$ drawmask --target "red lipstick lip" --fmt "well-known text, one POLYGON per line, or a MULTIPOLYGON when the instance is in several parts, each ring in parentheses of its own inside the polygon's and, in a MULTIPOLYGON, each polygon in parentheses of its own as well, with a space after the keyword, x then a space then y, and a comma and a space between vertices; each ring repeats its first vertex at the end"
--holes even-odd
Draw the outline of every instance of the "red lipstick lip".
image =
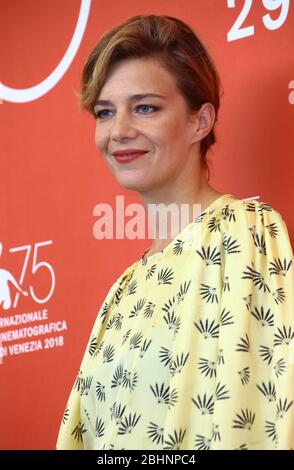
POLYGON ((140 152, 136 153, 127 154, 113 155, 117 162, 122 163, 127 163, 132 161, 141 157, 148 152, 140 152))
POLYGON ((135 154, 147 153, 148 152, 147 150, 135 149, 127 149, 125 150, 118 150, 113 152, 112 155, 115 156, 119 156, 135 154))

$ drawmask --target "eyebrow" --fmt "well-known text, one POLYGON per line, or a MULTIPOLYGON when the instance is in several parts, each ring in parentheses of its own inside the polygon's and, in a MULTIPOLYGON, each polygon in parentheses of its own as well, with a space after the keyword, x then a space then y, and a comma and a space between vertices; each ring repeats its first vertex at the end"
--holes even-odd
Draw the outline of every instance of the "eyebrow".
MULTIPOLYGON (((135 101, 136 101, 150 97, 156 97, 164 99, 166 99, 166 97, 165 96, 153 93, 147 93, 143 94, 136 94, 129 96, 128 101, 132 102, 135 101)), ((98 105, 102 105, 104 105, 102 106, 114 104, 111 101, 107 100, 96 100, 96 103, 95 101, 94 106, 98 105)))

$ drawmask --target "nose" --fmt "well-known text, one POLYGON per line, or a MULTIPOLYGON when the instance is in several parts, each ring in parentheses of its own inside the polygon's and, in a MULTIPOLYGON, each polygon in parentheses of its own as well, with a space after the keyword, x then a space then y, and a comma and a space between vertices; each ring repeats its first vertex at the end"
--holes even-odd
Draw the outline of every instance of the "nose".
POLYGON ((115 116, 112 120, 109 130, 110 136, 113 140, 120 140, 126 138, 132 138, 136 136, 136 130, 132 122, 131 118, 127 112, 116 112, 115 116))

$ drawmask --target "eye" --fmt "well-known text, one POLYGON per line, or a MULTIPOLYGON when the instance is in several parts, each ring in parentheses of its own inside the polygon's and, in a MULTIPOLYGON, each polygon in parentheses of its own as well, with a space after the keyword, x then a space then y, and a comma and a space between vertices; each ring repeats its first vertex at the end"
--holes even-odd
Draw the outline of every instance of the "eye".
MULTIPOLYGON (((139 112, 139 114, 150 114, 150 112, 154 112, 159 109, 157 106, 145 104, 140 104, 142 105, 138 105, 135 109, 143 109, 143 112, 139 112), (148 109, 151 109, 151 111, 148 111, 148 109), (147 107, 147 111, 146 113, 146 109, 147 107)), ((95 117, 98 119, 103 120, 110 116, 108 115, 103 113, 111 113, 111 111, 107 109, 103 109, 95 113, 95 117)))
MULTIPOLYGON (((138 106, 137 106, 136 110, 138 108, 152 108, 153 110, 152 112, 156 111, 158 109, 157 107, 152 105, 143 104, 138 106)), ((142 114, 148 114, 150 113, 145 113, 145 112, 142 114)))
POLYGON ((104 110, 101 110, 95 113, 95 117, 99 119, 104 119, 106 118, 102 116, 102 113, 106 112, 110 112, 110 111, 106 109, 102 109, 104 110))

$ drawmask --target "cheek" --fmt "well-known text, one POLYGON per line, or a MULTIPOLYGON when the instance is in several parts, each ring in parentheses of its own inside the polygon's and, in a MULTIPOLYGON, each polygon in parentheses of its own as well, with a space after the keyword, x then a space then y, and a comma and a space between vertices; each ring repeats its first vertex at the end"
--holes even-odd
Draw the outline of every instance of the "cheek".
POLYGON ((99 128, 99 133, 96 128, 95 135, 95 144, 98 149, 99 150, 104 153, 106 149, 106 136, 104 132, 103 134, 99 128))
POLYGON ((158 141, 159 142, 166 147, 175 146, 179 145, 186 138, 185 134, 187 133, 187 129, 184 123, 183 119, 178 119, 175 112, 173 114, 165 117, 165 119, 161 120, 156 127, 155 133, 158 141))

